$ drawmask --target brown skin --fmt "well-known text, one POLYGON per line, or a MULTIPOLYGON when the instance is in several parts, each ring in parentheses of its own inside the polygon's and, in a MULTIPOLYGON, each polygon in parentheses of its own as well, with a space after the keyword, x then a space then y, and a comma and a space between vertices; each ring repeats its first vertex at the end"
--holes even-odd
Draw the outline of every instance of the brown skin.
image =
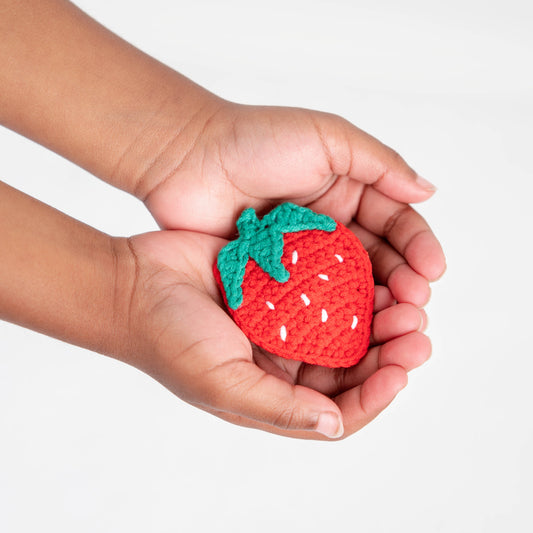
POLYGON ((429 281, 442 275, 445 265, 441 247, 426 223, 407 203, 426 200, 434 191, 396 153, 340 117, 303 109, 244 106, 224 101, 126 43, 65 0, 0 0, 0 87, 0 122, 49 148, 144 201, 162 228, 173 229, 126 239, 110 238, 8 187, 0 187, 2 226, 1 242, 7 258, 1 268, 0 317, 123 360, 144 370, 185 400, 229 421, 296 437, 319 438, 318 429, 330 437, 352 434, 374 418, 406 383, 406 372, 429 358, 430 342, 419 330, 426 320, 417 310, 429 298, 429 281), (373 337, 374 345, 363 362, 352 369, 337 371, 281 359, 253 348, 222 309, 210 269, 216 254, 232 231, 241 208, 252 206, 263 212, 282 200, 290 200, 328 214, 346 224, 361 238, 371 257, 378 287, 373 337), (330 413, 324 424, 317 428, 319 413, 330 413))
MULTIPOLYGON (((430 342, 419 330, 425 326, 425 317, 411 304, 392 305, 393 300, 387 288, 378 286, 371 349, 362 363, 350 369, 334 370, 282 359, 253 347, 223 309, 211 271, 214 258, 226 241, 220 238, 186 231, 162 231, 136 236, 129 239, 109 237, 0 182, 0 243, 3 260, 0 264, 0 317, 69 342, 118 358, 145 371, 186 401, 229 421, 286 435, 308 438, 319 438, 315 430, 319 413, 332 413, 343 420, 346 436, 363 427, 383 409, 406 383, 406 372, 422 363, 430 354, 430 342)), ((339 436, 339 428, 326 428, 331 436, 339 436)))

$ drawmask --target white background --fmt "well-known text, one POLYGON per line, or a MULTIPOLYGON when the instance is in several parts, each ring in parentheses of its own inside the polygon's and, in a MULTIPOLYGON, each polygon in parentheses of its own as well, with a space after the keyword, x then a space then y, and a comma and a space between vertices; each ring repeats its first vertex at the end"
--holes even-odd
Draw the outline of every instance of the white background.
MULTIPOLYGON (((0 323, 0 531, 10 532, 268 532, 272 531, 449 532, 531 532, 533 521, 528 508, 533 498, 532 345, 532 263, 533 19, 530 1, 290 1, 173 1, 79 0, 77 4, 124 38, 222 96, 242 102, 309 107, 339 113, 398 150, 420 173, 438 185, 440 191, 421 209, 443 243, 448 263, 448 274, 434 286, 429 312, 433 359, 410 375, 410 382, 387 411, 361 432, 340 443, 302 442, 235 427, 188 406, 139 371, 115 361, 5 323, 0 323)), ((142 204, 97 180, 61 158, 6 130, 0 130, 0 179, 104 231, 123 236, 156 228, 142 204)))

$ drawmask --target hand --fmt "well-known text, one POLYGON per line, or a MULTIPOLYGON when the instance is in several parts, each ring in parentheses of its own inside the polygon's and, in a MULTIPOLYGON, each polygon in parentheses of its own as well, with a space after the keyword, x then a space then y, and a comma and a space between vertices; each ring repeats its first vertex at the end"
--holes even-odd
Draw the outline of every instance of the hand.
POLYGON ((237 217, 245 206, 265 210, 286 199, 327 214, 346 224, 350 223, 371 253, 377 281, 388 286, 397 300, 423 306, 429 296, 428 282, 443 274, 444 260, 439 244, 424 221, 406 204, 427 199, 433 192, 397 154, 340 117, 301 109, 243 106, 224 101, 119 39, 68 2, 35 0, 24 2, 9 1, 0 18, 4 46, 0 50, 0 87, 0 122, 48 147, 105 180, 143 199, 162 228, 195 230, 226 237, 233 233, 237 217))
POLYGON ((129 312, 131 336, 138 339, 136 357, 128 362, 150 374, 182 399, 227 421, 284 435, 308 439, 347 436, 362 428, 383 410, 407 382, 406 372, 424 362, 430 355, 430 341, 420 331, 425 327, 425 314, 408 304, 392 305, 393 299, 386 287, 376 287, 375 316, 370 350, 361 363, 349 369, 331 369, 280 358, 253 346, 221 307, 221 299, 212 275, 212 266, 219 250, 225 243, 224 239, 185 231, 161 231, 130 238, 130 249, 137 265, 129 312))
POLYGON ((326 214, 349 226, 359 237, 369 252, 377 282, 387 286, 396 300, 422 307, 430 296, 428 281, 437 279, 446 267, 440 245, 425 221, 408 203, 426 200, 435 190, 423 180, 393 151, 340 117, 303 109, 244 106, 223 102, 213 112, 213 104, 206 106, 211 112, 190 130, 201 131, 188 141, 178 136, 153 158, 154 164, 139 178, 137 190, 162 228, 188 229, 225 237, 234 233, 236 220, 243 208, 252 207, 266 212, 275 204, 288 200, 326 214))
MULTIPOLYGON (((38 287, 29 283, 27 304, 19 307, 14 283, 5 283, 7 318, 77 344, 120 357, 149 372, 184 399, 235 422, 298 436, 311 435, 321 412, 335 415, 325 434, 339 435, 334 418, 343 415, 346 435, 359 429, 378 413, 405 383, 406 372, 429 356, 429 342, 418 330, 421 314, 410 304, 387 307, 396 300, 422 306, 429 296, 428 282, 443 273, 444 260, 440 246, 425 222, 406 204, 427 199, 433 193, 395 153, 339 117, 307 110, 241 106, 224 102, 118 38, 67 2, 9 2, 0 20, 8 30, 0 55, 7 67, 0 70, 0 122, 48 147, 105 180, 142 198, 162 227, 196 230, 207 234, 192 236, 185 232, 140 236, 130 241, 138 267, 129 315, 120 313, 121 291, 108 289, 119 276, 111 275, 117 254, 110 257, 108 238, 73 223, 64 224, 56 212, 45 216, 53 229, 41 239, 26 240, 19 237, 29 220, 6 227, 28 251, 43 248, 56 261, 32 261, 19 265, 11 253, 7 279, 41 279, 38 287), (229 236, 242 209, 251 206, 262 211, 285 199, 325 213, 346 224, 359 236, 371 255, 376 280, 384 286, 378 292, 372 347, 363 362, 350 370, 335 371, 286 361, 254 349, 219 306, 210 268, 222 240, 212 236, 229 236), (68 307, 68 316, 49 311, 68 307)), ((38 221, 32 228, 49 229, 33 205, 38 221)), ((26 211, 5 207, 20 216, 26 211)))

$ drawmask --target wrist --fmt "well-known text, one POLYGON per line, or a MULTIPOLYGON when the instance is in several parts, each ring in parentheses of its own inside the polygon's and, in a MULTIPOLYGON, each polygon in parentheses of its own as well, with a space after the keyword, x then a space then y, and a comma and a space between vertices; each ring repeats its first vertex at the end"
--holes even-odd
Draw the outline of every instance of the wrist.
POLYGON ((0 318, 85 348, 105 354, 125 357, 129 348, 129 324, 127 315, 130 280, 134 280, 134 264, 129 260, 124 239, 115 239, 79 222, 56 210, 0 182, 0 256, 0 318))
POLYGON ((157 275, 157 270, 148 268, 144 257, 138 253, 134 244, 136 238, 112 237, 110 241, 110 248, 113 261, 113 303, 109 327, 106 334, 107 339, 105 353, 113 357, 145 371, 150 372, 150 363, 153 359, 154 349, 152 338, 153 328, 149 323, 151 304, 146 295, 146 289, 149 284, 151 276, 157 275), (148 269, 150 274, 146 275, 148 269))
POLYGON ((127 238, 121 237, 109 237, 108 244, 109 266, 108 275, 112 282, 110 289, 112 295, 107 299, 111 302, 108 312, 107 326, 103 336, 105 341, 100 352, 123 361, 128 362, 130 355, 135 348, 136 340, 132 334, 135 329, 132 319, 131 309, 133 296, 137 286, 137 274, 138 268, 127 238))
POLYGON ((167 178, 179 170, 199 138, 213 118, 226 102, 175 73, 176 78, 166 90, 169 96, 160 98, 158 103, 154 102, 136 114, 134 129, 130 127, 130 135, 114 165, 110 169, 110 173, 104 179, 144 201, 155 188, 167 178))
POLYGON ((194 137, 195 129, 217 97, 124 41, 85 14, 73 4, 59 0, 29 0, 25 2, 10 2, 0 17, 0 31, 5 41, 0 49, 0 123, 47 147, 116 187, 138 195, 145 194, 142 177, 151 165, 158 166, 161 162, 157 157, 165 144, 176 145, 177 155, 187 148, 187 139, 194 137))

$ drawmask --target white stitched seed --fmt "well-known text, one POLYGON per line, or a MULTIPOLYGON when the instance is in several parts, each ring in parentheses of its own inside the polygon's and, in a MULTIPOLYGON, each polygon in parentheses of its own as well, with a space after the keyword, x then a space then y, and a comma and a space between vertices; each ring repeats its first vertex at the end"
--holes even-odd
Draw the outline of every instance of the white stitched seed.
POLYGON ((285 342, 286 341, 287 333, 285 325, 282 325, 280 329, 280 336, 283 342, 285 342))
POLYGON ((343 261, 343 257, 341 255, 337 254, 335 254, 335 256, 339 262, 340 263, 344 262, 343 261))
POLYGON ((353 317, 353 321, 351 327, 351 329, 355 329, 356 325, 357 327, 358 320, 356 316, 354 315, 353 317))
POLYGON ((328 318, 327 310, 323 309, 322 308, 321 315, 322 322, 326 322, 328 318))
POLYGON ((266 301, 266 304, 269 309, 274 310, 275 308, 274 303, 273 305, 270 301, 266 301))
POLYGON ((327 275, 323 274, 318 274, 318 277, 323 280, 328 281, 329 281, 329 277, 327 275))
POLYGON ((301 298, 304 302, 307 307, 310 303, 310 300, 305 293, 302 293, 301 296, 301 298))
POLYGON ((294 250, 292 254, 292 264, 296 264, 298 259, 298 255, 297 250, 294 250))

